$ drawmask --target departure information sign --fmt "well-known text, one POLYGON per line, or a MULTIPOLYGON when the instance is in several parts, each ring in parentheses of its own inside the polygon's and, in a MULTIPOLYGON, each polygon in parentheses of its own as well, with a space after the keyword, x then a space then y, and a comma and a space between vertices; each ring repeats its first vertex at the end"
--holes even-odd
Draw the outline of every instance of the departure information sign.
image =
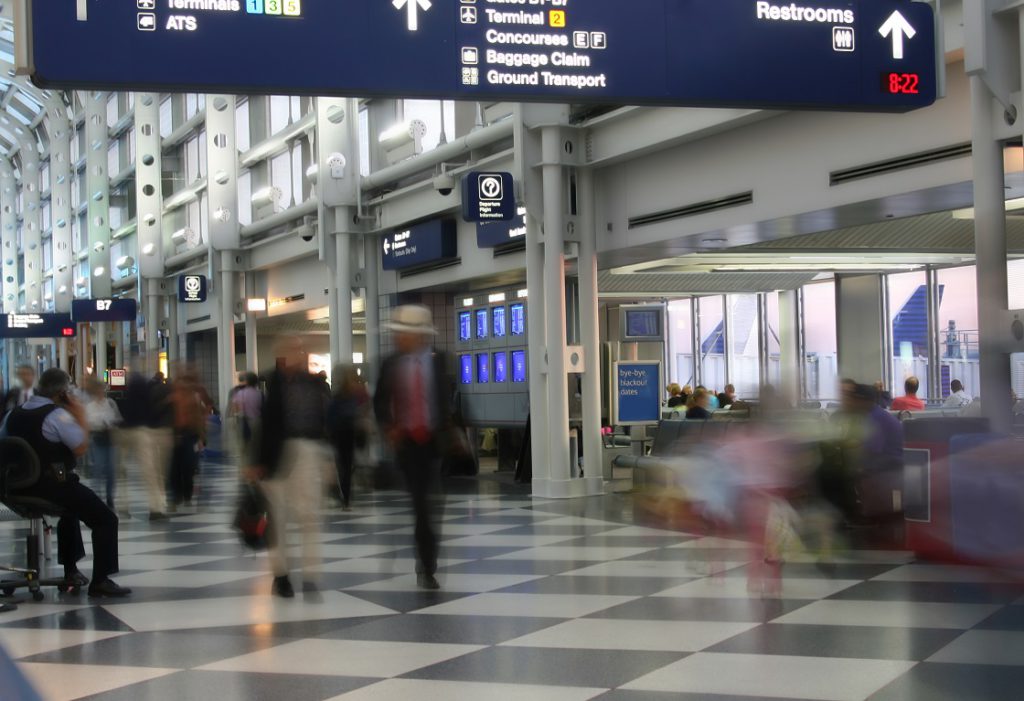
POLYGON ((29 338, 53 339, 76 337, 76 326, 72 320, 70 314, 58 313, 44 313, 42 314, 10 314, 0 315, 0 338, 22 339, 29 338))
POLYGON ((495 101, 530 101, 903 111, 931 105, 936 95, 935 21, 930 5, 904 0, 442 0, 30 0, 30 72, 39 86, 127 90, 424 97, 495 101), (259 48, 231 54, 224 46, 259 48))

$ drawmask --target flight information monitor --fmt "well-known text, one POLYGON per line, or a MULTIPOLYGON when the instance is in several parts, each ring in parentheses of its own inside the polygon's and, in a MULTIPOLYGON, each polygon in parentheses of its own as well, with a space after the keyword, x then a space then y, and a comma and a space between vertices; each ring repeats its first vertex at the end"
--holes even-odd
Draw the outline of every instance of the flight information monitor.
POLYGON ((507 353, 503 351, 494 353, 493 366, 494 370, 493 377, 494 383, 503 383, 507 382, 508 371, 507 362, 507 353))
POLYGON ((460 342, 467 342, 472 340, 472 315, 470 311, 459 312, 459 338, 460 342))
POLYGON ((527 380, 527 356, 525 350, 511 351, 512 373, 512 383, 525 383, 527 380))
POLYGON ((507 316, 505 306, 492 308, 493 336, 495 338, 504 338, 507 334, 507 316))
POLYGON ((41 314, 10 314, 0 315, 0 338, 22 339, 29 338, 66 338, 75 337, 77 328, 71 318, 70 314, 54 313, 45 313, 41 314))
POLYGON ((481 340, 488 338, 488 309, 481 309, 476 311, 476 339, 481 340))
POLYGON ((511 101, 797 109, 801 108, 903 112, 933 104, 936 94, 935 12, 927 3, 902 0, 582 0, 138 0, 28 0, 28 16, 14 43, 26 46, 31 78, 39 87, 245 94, 376 96, 495 102, 511 101), (241 57, 225 54, 225 47, 259 47, 241 57))
POLYGON ((473 363, 473 355, 460 355, 460 382, 464 385, 473 385, 473 374, 474 370, 473 363))
POLYGON ((629 305, 620 308, 621 342, 658 342, 664 340, 664 307, 659 305, 629 305))
POLYGON ((476 355, 477 367, 477 382, 480 384, 488 384, 490 381, 490 353, 481 353, 476 355))
POLYGON ((510 306, 511 325, 510 330, 512 336, 521 336, 525 335, 526 327, 526 313, 525 304, 521 303, 515 303, 510 306))

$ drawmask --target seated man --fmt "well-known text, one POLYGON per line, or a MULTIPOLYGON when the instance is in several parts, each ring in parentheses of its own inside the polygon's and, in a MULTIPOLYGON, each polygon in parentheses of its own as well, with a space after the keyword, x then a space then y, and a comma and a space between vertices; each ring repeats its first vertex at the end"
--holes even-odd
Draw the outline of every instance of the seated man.
POLYGON ((920 385, 918 378, 911 376, 906 379, 905 384, 905 396, 899 397, 893 400, 891 409, 894 411, 923 411, 926 407, 925 402, 917 397, 917 393, 920 385))
POLYGON ((735 388, 733 384, 727 384, 724 391, 717 396, 719 407, 725 409, 732 406, 736 403, 737 399, 735 388))
POLYGON ((69 584, 79 587, 89 584, 88 595, 94 597, 124 597, 131 593, 130 589, 117 585, 109 576, 118 572, 118 517, 94 492, 80 482, 74 471, 77 459, 87 451, 88 439, 84 409, 71 395, 70 378, 63 370, 53 368, 42 374, 35 395, 9 415, 0 434, 24 439, 39 456, 42 472, 39 482, 22 493, 51 501, 66 510, 57 527, 59 562, 64 565, 65 577, 69 584), (84 522, 91 530, 94 556, 93 579, 91 583, 78 569, 77 564, 85 555, 80 522, 84 522))
POLYGON ((950 385, 951 395, 944 401, 943 408, 952 409, 961 409, 970 405, 974 400, 965 393, 962 382, 957 379, 953 379, 950 385))

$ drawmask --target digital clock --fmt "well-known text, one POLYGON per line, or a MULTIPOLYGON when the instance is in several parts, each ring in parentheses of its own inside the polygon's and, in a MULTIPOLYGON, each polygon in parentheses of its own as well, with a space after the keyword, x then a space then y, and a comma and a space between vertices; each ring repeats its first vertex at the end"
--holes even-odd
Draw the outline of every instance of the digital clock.
POLYGON ((894 95, 916 95, 920 94, 920 76, 916 73, 906 73, 888 72, 882 74, 882 91, 894 95))

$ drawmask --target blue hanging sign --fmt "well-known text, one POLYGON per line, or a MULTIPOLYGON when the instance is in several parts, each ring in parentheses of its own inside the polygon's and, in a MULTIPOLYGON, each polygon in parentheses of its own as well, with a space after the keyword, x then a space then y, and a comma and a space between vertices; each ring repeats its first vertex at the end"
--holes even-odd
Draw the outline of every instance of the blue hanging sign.
POLYGON ((440 261, 457 257, 457 222, 453 219, 437 219, 412 226, 407 229, 390 233, 384 236, 382 246, 383 255, 382 264, 384 270, 396 271, 425 266, 440 261))
POLYGON ((179 302, 187 304, 194 304, 206 302, 208 295, 208 282, 206 277, 202 275, 181 275, 178 280, 178 296, 179 302))
POLYGON ((462 180, 462 197, 463 219, 468 222, 481 222, 512 221, 516 216, 515 190, 513 176, 505 172, 474 172, 467 173, 462 180))
POLYGON ((645 425, 659 422, 661 418, 662 396, 661 363, 657 361, 633 361, 615 363, 615 424, 620 425, 645 425))

